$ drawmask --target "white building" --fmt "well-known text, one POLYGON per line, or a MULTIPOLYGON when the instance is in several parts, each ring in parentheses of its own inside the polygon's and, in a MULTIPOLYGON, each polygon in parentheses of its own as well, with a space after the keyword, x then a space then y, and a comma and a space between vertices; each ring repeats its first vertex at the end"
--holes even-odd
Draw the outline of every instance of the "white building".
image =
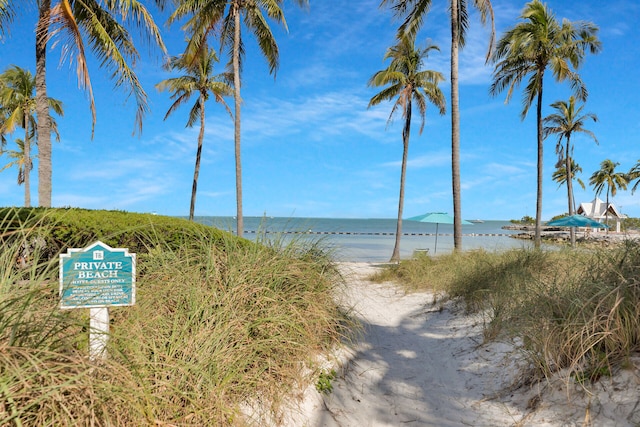
POLYGON ((616 232, 620 232, 622 219, 627 218, 627 216, 621 213, 613 203, 609 203, 606 207, 606 203, 596 197, 592 202, 581 203, 576 213, 586 216, 599 222, 604 223, 607 217, 616 221, 616 232))

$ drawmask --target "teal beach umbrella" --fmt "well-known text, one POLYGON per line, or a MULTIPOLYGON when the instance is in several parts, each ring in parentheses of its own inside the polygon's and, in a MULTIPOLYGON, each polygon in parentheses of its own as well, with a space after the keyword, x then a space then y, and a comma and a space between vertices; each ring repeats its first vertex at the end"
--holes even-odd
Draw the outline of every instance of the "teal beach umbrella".
MULTIPOLYGON (((408 218, 405 220, 412 221, 422 222, 429 223, 436 223, 436 229, 435 240, 434 255, 437 251, 438 227, 440 223, 447 224, 454 224, 454 218, 447 213, 437 212, 428 213, 408 218)), ((472 225, 472 223, 468 221, 462 220, 462 225, 472 225)))
POLYGON ((609 228, 609 226, 582 215, 577 214, 575 215, 567 216, 550 221, 545 224, 549 226, 568 227, 581 227, 604 228, 609 228))

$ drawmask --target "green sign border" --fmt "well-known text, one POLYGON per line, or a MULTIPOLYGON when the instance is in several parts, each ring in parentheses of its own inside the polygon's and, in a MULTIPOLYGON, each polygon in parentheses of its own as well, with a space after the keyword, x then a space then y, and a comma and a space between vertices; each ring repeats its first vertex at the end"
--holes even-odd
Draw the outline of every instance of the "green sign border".
POLYGON ((126 248, 112 248, 99 240, 83 249, 69 248, 66 254, 60 254, 59 265, 59 283, 60 309, 109 307, 118 306, 130 306, 135 305, 136 288, 136 254, 130 254, 126 248), (75 264, 82 263, 84 268, 71 268, 75 264))

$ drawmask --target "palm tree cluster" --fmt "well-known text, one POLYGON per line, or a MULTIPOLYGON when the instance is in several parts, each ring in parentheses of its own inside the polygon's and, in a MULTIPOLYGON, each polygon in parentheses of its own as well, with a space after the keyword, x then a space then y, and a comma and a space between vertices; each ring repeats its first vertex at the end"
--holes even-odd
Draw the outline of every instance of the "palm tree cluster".
MULTIPOLYGON (((103 1, 99 0, 24 0, 20 1, 2 0, 0 4, 0 35, 5 34, 17 13, 32 10, 24 3, 34 3, 38 12, 38 19, 35 30, 35 90, 36 138, 38 142, 38 201, 40 206, 51 207, 52 179, 51 146, 52 123, 46 81, 47 49, 53 42, 63 45, 61 62, 69 61, 75 63, 79 86, 85 90, 88 96, 93 126, 96 121, 96 112, 86 52, 91 49, 113 79, 116 87, 125 89, 127 93, 135 98, 137 106, 136 127, 141 130, 142 120, 148 109, 147 95, 134 72, 132 64, 138 59, 139 55, 132 36, 127 28, 139 28, 143 33, 142 40, 151 40, 165 52, 160 32, 148 10, 142 2, 126 0, 103 1)), ((164 6, 165 0, 154 0, 160 6, 164 6)), ((30 146, 25 140, 25 150, 30 146)))
MULTIPOLYGON (((278 45, 268 23, 271 20, 287 29, 283 8, 284 0, 153 0, 160 10, 172 5, 168 23, 183 22, 187 41, 184 54, 168 58, 167 69, 184 73, 183 76, 165 80, 157 85, 158 89, 172 92, 173 103, 167 112, 167 116, 196 93, 199 97, 190 111, 186 126, 193 126, 199 117, 200 127, 189 218, 194 216, 197 183, 204 135, 205 103, 211 95, 229 111, 234 121, 234 132, 236 165, 237 233, 243 235, 241 145, 241 71, 245 48, 242 36, 242 27, 246 28, 255 38, 272 74, 276 73, 279 63, 278 45), (210 42, 218 40, 221 52, 228 54, 231 73, 213 74, 213 66, 219 59, 210 42), (232 113, 224 100, 224 96, 234 96, 234 109, 232 113)), ((87 94, 92 118, 92 138, 97 117, 86 52, 92 51, 99 60, 101 66, 107 69, 117 88, 123 88, 136 102, 135 130, 141 131, 143 119, 149 108, 147 95, 131 65, 140 57, 129 29, 138 28, 142 34, 141 40, 145 40, 167 53, 158 27, 144 2, 127 0, 39 0, 32 2, 37 5, 38 17, 35 33, 35 98, 33 104, 35 122, 31 127, 39 148, 38 199, 40 206, 51 206, 52 179, 51 144, 52 121, 50 115, 46 81, 47 47, 54 42, 62 45, 61 62, 75 62, 78 82, 87 94)), ((17 13, 29 9, 16 6, 16 1, 0 0, 0 36, 5 36, 17 13)), ((308 0, 292 0, 299 6, 308 6, 308 0)), ((26 137, 23 145, 28 159, 29 143, 26 137)), ((0 136, 4 142, 4 132, 0 132, 0 136)))
MULTIPOLYGON (((591 137, 597 143, 597 139, 593 133, 589 130, 585 129, 584 125, 586 120, 590 119, 597 122, 597 116, 592 113, 588 113, 581 115, 584 106, 576 107, 576 100, 572 95, 568 102, 562 101, 558 101, 550 105, 557 111, 543 119, 544 123, 548 125, 544 127, 544 137, 553 134, 558 135, 558 140, 556 146, 556 153, 558 156, 557 168, 562 168, 562 172, 557 173, 557 180, 561 180, 566 183, 567 189, 568 211, 568 215, 574 215, 575 211, 575 203, 573 193, 573 172, 575 164, 573 157, 573 147, 571 144, 571 136, 575 133, 583 133, 591 137), (561 174, 565 175, 561 179, 561 174)), ((573 247, 575 244, 575 231, 572 227, 570 230, 570 242, 573 247)))
MULTIPOLYGON (((175 0, 176 6, 169 20, 170 23, 183 19, 188 19, 184 27, 189 34, 189 41, 186 48, 187 55, 200 50, 213 38, 218 38, 221 51, 228 51, 233 75, 234 119, 234 137, 236 176, 237 227, 236 231, 239 236, 243 236, 243 211, 241 145, 241 67, 245 50, 242 35, 243 25, 255 38, 262 54, 266 60, 271 74, 276 74, 279 64, 279 50, 274 36, 268 24, 268 18, 288 29, 283 10, 283 0, 175 0)), ((308 0, 293 0, 297 5, 303 7, 308 5, 308 0)))
MULTIPOLYGON (((2 138, 0 149, 0 154, 6 154, 11 161, 0 169, 2 171, 14 166, 18 168, 17 184, 24 185, 24 203, 26 207, 31 206, 30 173, 33 168, 33 160, 36 156, 32 154, 32 144, 37 142, 36 121, 34 114, 36 109, 35 88, 35 77, 28 71, 17 66, 13 66, 4 71, 0 76, 0 134, 2 138), (5 150, 7 142, 6 135, 13 133, 19 128, 24 130, 24 137, 14 139, 18 150, 5 150)), ((48 97, 48 106, 58 115, 63 116, 63 110, 61 101, 48 97)), ((59 136, 55 120, 51 118, 51 130, 59 141, 59 136)))
MULTIPOLYGON (((585 128, 585 121, 598 119, 593 113, 582 114, 583 106, 578 106, 577 102, 586 102, 588 91, 577 70, 583 63, 587 53, 597 54, 601 49, 601 44, 597 36, 599 30, 592 22, 563 20, 559 22, 547 5, 539 0, 532 0, 525 5, 520 16, 521 22, 506 31, 494 46, 495 33, 493 8, 490 0, 474 0, 473 5, 478 11, 482 23, 490 22, 492 28, 486 60, 494 65, 493 78, 489 91, 494 96, 506 90, 508 104, 516 87, 526 80, 523 96, 521 118, 525 118, 531 106, 536 104, 537 142, 537 192, 535 246, 540 247, 541 235, 543 165, 543 143, 545 138, 551 135, 558 135, 556 150, 559 157, 558 166, 563 168, 564 172, 558 172, 555 179, 567 184, 569 214, 575 211, 572 186, 574 165, 571 135, 575 132, 585 133, 597 141, 593 133, 585 128), (573 93, 568 102, 562 101, 555 102, 550 106, 557 111, 544 119, 542 114, 544 83, 547 70, 557 82, 568 82, 573 93)), ((460 139, 458 71, 458 50, 464 46, 469 23, 468 14, 469 2, 463 0, 449 1, 451 24, 451 55, 452 185, 454 220, 454 247, 459 250, 461 246, 460 139)), ((382 0, 381 6, 389 6, 401 21, 397 35, 398 40, 417 35, 431 6, 431 0, 382 0)), ((397 254, 394 248, 393 260, 397 254)))
MULTIPOLYGON (((452 156, 452 186, 454 221, 454 249, 459 251, 462 247, 461 185, 460 180, 460 129, 458 71, 458 51, 465 46, 466 32, 469 26, 468 11, 468 0, 450 0, 449 5, 451 24, 451 65, 450 76, 451 82, 452 156)), ((389 6, 401 21, 396 35, 400 45, 405 38, 414 40, 424 21, 431 7, 431 0, 382 0, 380 6, 389 6)), ((481 23, 490 22, 491 29, 487 60, 488 60, 494 44, 495 32, 493 9, 490 0, 474 0, 473 4, 480 14, 481 23)), ((406 143, 403 130, 403 139, 404 151, 401 177, 400 204, 396 240, 392 258, 394 262, 399 256, 400 233, 402 220, 401 218, 403 201, 405 168, 408 137, 406 143)))
MULTIPOLYGON (((575 175, 582 169, 574 160, 573 134, 581 133, 599 142, 586 125, 597 120, 596 114, 582 112, 589 93, 578 72, 588 53, 597 54, 601 49, 597 28, 592 22, 559 20, 542 0, 532 0, 525 4, 517 24, 509 29, 495 42, 494 11, 490 0, 449 0, 451 46, 450 59, 451 163, 455 250, 461 249, 462 241, 460 154, 460 130, 458 56, 466 41, 471 8, 477 10, 480 22, 491 26, 486 59, 494 68, 489 93, 495 96, 505 91, 507 104, 523 81, 521 119, 525 118, 535 103, 537 134, 537 188, 535 245, 540 246, 544 139, 555 135, 558 160, 553 179, 567 187, 568 214, 576 213, 572 182, 585 186, 575 175), (568 82, 572 94, 571 98, 551 103, 552 114, 543 117, 543 91, 548 72, 556 82, 568 82)), ((11 160, 4 168, 18 166, 18 182, 25 185, 25 205, 30 205, 30 174, 37 144, 39 206, 52 206, 51 133, 58 134, 49 110, 62 115, 62 103, 48 98, 46 80, 47 48, 54 43, 62 45, 61 62, 75 63, 79 86, 87 93, 92 120, 92 137, 97 119, 87 55, 93 53, 112 78, 116 88, 121 88, 136 100, 135 130, 141 131, 143 119, 149 109, 147 95, 132 66, 140 56, 130 30, 140 30, 143 40, 167 53, 158 27, 144 2, 127 0, 39 0, 33 2, 38 13, 35 35, 35 75, 17 66, 6 70, 0 79, 0 136, 3 152, 11 160), (14 139, 16 150, 6 150, 7 136, 18 128, 24 130, 24 137, 14 139)), ((168 24, 180 23, 185 35, 184 53, 166 58, 166 70, 180 74, 156 84, 158 90, 170 92, 172 101, 165 118, 193 99, 186 123, 186 127, 199 126, 189 217, 194 219, 197 189, 205 135, 205 104, 211 98, 225 109, 234 123, 237 235, 243 235, 241 92, 246 33, 254 37, 272 75, 276 75, 279 65, 279 50, 270 22, 287 29, 283 0, 156 0, 152 3, 161 10, 168 9, 168 24), (223 54, 226 58, 226 72, 213 72, 223 54), (224 99, 232 96, 234 101, 232 109, 224 99)), ((425 61, 438 47, 428 42, 423 48, 417 41, 432 5, 432 0, 381 0, 379 6, 390 9, 398 22, 395 40, 384 56, 390 64, 370 77, 369 86, 382 89, 369 101, 369 108, 388 100, 393 102, 389 121, 399 112, 404 120, 402 131, 403 149, 396 240, 391 260, 399 260, 407 161, 414 105, 421 119, 420 135, 424 129, 427 106, 430 102, 444 115, 446 103, 440 86, 446 78, 438 71, 424 69, 425 61)), ((619 178, 602 178, 613 174, 617 164, 608 159, 590 181, 598 195, 607 188, 607 198, 633 180, 640 182, 640 163, 619 178)), ((18 14, 30 9, 18 7, 16 1, 0 0, 0 37, 10 36, 9 27, 18 14)), ((309 0, 292 0, 297 7, 308 7, 309 0)))
MULTIPOLYGON (((588 94, 587 89, 576 70, 583 64, 587 52, 596 53, 600 51, 601 44, 597 37, 598 29, 593 23, 582 21, 571 22, 567 20, 558 22, 551 10, 539 0, 533 0, 524 7, 520 17, 522 21, 507 31, 498 42, 491 59, 495 66, 490 93, 495 95, 507 89, 506 103, 510 100, 514 90, 523 80, 528 79, 523 95, 521 118, 525 118, 532 104, 536 103, 537 145, 537 196, 536 211, 535 246, 540 247, 541 237, 543 164, 543 145, 544 135, 542 109, 543 101, 544 78, 548 68, 557 82, 569 82, 575 97, 580 101, 586 101, 588 94)), ((566 179, 569 184, 572 179, 566 179)))

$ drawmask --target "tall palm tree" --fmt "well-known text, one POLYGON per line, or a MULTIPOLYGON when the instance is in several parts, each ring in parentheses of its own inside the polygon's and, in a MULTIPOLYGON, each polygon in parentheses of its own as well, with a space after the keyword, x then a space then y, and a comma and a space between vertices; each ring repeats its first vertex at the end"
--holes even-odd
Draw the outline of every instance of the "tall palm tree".
MULTIPOLYGON (((575 208, 572 183, 573 179, 572 173, 573 153, 574 148, 571 142, 571 136, 575 133, 584 133, 598 143, 596 136, 591 131, 584 128, 585 122, 590 119, 596 122, 598 119, 596 115, 592 113, 581 114, 585 105, 576 108, 576 100, 572 95, 568 102, 564 101, 558 101, 550 105, 557 111, 543 119, 545 126, 543 131, 545 138, 553 134, 558 135, 558 140, 556 146, 556 154, 558 154, 558 163, 564 163, 564 168, 566 176, 565 180, 567 187, 567 191, 569 215, 575 214, 575 208)), ((573 227, 570 230, 570 241, 572 246, 575 246, 575 231, 573 227)))
POLYGON ((424 48, 415 48, 415 37, 406 33, 401 35, 396 45, 389 48, 383 59, 391 59, 389 66, 373 75, 369 82, 369 86, 377 87, 386 86, 382 91, 372 97, 369 103, 369 107, 379 104, 384 101, 395 100, 387 124, 391 121, 396 111, 400 110, 404 121, 402 136, 403 140, 403 153, 401 171, 397 226, 394 249, 391 258, 392 263, 400 260, 400 242, 402 231, 402 215, 403 211, 405 182, 413 104, 417 106, 421 119, 421 126, 419 131, 420 135, 424 128, 427 104, 427 100, 439 109, 440 114, 445 114, 445 98, 438 85, 445 78, 441 73, 430 70, 423 70, 422 67, 430 51, 439 49, 434 45, 429 45, 424 48))
POLYGON ((588 93, 586 87, 576 71, 584 60, 587 49, 592 53, 597 53, 601 48, 601 44, 597 37, 598 28, 590 22, 580 21, 571 22, 566 19, 559 23, 549 8, 539 0, 533 0, 525 5, 520 17, 522 21, 506 32, 498 42, 491 59, 495 65, 490 93, 494 96, 508 88, 506 102, 508 103, 516 87, 528 76, 526 88, 523 93, 523 109, 520 116, 524 120, 532 104, 536 101, 537 137, 537 192, 535 236, 534 243, 536 248, 540 248, 541 240, 542 193, 543 173, 543 128, 542 111, 543 87, 545 72, 550 69, 556 81, 561 82, 568 81, 577 99, 581 101, 586 100, 588 93))
MULTIPOLYGON (((92 119, 92 138, 96 119, 96 112, 86 55, 87 47, 100 59, 100 65, 107 68, 117 87, 124 87, 127 92, 135 98, 137 106, 136 121, 136 129, 141 130, 143 117, 148 110, 147 95, 131 66, 139 57, 133 38, 126 27, 137 27, 144 33, 141 39, 154 41, 162 50, 166 51, 158 28, 146 7, 138 0, 53 0, 38 0, 38 20, 36 28, 36 98, 37 128, 39 148, 39 184, 38 188, 39 206, 51 206, 52 176, 51 151, 51 121, 49 113, 46 80, 46 62, 47 46, 52 39, 62 44, 62 63, 67 59, 75 62, 79 86, 87 92, 92 119)), ((154 0, 161 8, 166 0, 154 0)))
MULTIPOLYGON (((193 35, 187 47, 187 52, 202 49, 211 34, 216 34, 221 39, 222 49, 227 49, 231 56, 230 61, 233 72, 234 104, 234 138, 236 171, 237 235, 242 236, 244 231, 243 220, 242 190, 241 141, 241 78, 242 60, 245 52, 241 32, 242 23, 255 37, 261 51, 269 66, 270 73, 275 75, 279 64, 279 50, 274 36, 264 15, 287 28, 286 22, 282 6, 285 0, 175 0, 176 8, 170 17, 169 23, 189 16, 185 28, 193 35)), ((292 0, 300 6, 308 6, 308 0, 292 0)))
MULTIPOLYGON (((467 30, 469 25, 467 0, 449 0, 451 23, 451 70, 450 74, 451 88, 451 113, 452 131, 451 135, 452 159, 452 184, 454 227, 454 248, 459 251, 462 247, 461 185, 460 180, 460 124, 459 101, 458 54, 465 44, 467 30)), ((399 31, 414 34, 419 30, 431 6, 431 0, 382 0, 381 6, 391 4, 397 15, 405 17, 399 31)), ((494 45, 495 33, 494 17, 492 5, 490 0, 473 0, 473 4, 479 12, 482 25, 489 20, 491 27, 489 46, 486 59, 489 59, 494 45)))
MULTIPOLYGON (((20 149, 23 166, 19 175, 19 184, 25 183, 25 206, 31 206, 30 193, 30 187, 31 155, 30 150, 35 133, 36 121, 34 114, 36 110, 36 98, 34 97, 35 79, 30 71, 21 68, 17 66, 12 66, 0 74, 0 103, 5 113, 0 128, 0 134, 6 135, 14 132, 17 127, 24 129, 24 140, 20 149)), ((58 100, 49 97, 46 104, 59 115, 63 115, 62 103, 58 100)), ((50 129, 58 136, 54 120, 50 129)))
POLYGON ((197 99, 191 108, 186 127, 192 127, 199 118, 200 125, 191 198, 189 219, 193 221, 195 207, 197 187, 205 127, 205 104, 211 94, 217 102, 222 104, 233 119, 232 114, 223 97, 230 96, 233 92, 227 82, 230 76, 225 74, 219 75, 213 75, 214 64, 219 61, 215 51, 207 47, 197 52, 197 58, 193 59, 184 54, 180 56, 170 58, 166 68, 170 70, 175 70, 185 73, 181 76, 164 80, 156 85, 157 90, 168 90, 172 92, 171 99, 175 100, 165 115, 165 119, 181 105, 188 102, 192 95, 197 94, 197 99))
POLYGON ((628 178, 627 174, 615 171, 615 168, 621 164, 608 159, 601 162, 601 167, 598 171, 594 172, 590 178, 589 184, 593 186, 596 194, 596 197, 599 196, 606 187, 606 210, 605 215, 606 221, 608 224, 609 200, 609 195, 614 198, 618 189, 627 190, 628 178))

